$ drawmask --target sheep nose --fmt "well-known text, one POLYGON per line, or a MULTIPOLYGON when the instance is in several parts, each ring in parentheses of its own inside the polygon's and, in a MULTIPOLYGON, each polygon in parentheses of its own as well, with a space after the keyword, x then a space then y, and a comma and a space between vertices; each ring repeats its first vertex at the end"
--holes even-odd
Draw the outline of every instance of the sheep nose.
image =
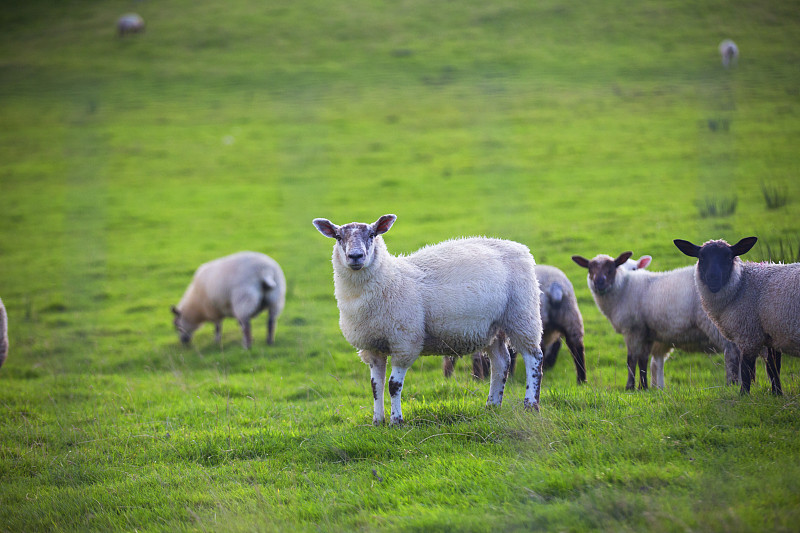
POLYGON ((354 261, 356 261, 360 260, 364 257, 364 253, 361 251, 354 251, 356 252, 352 252, 348 253, 348 258, 354 261))

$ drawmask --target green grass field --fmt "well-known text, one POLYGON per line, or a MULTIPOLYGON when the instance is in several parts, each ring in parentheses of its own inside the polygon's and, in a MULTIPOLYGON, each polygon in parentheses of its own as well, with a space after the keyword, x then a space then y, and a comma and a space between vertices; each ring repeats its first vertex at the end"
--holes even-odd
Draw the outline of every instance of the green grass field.
POLYGON ((725 384, 722 356, 677 353, 666 363, 666 390, 626 392, 625 344, 597 310, 573 254, 651 254, 653 271, 689 265, 671 239, 761 238, 749 259, 800 244, 800 2, 564 2, 379 0, 263 2, 31 0, 0 12, 0 295, 8 309, 11 350, 0 372, 0 531, 592 531, 796 531, 800 520, 800 361, 783 358, 784 397, 770 395, 762 362, 750 397, 725 384), (331 243, 313 228, 311 219, 372 222, 385 212, 399 215, 385 239, 392 253, 408 253, 425 244, 463 235, 497 236, 526 243, 538 262, 558 266, 573 280, 585 322, 589 384, 578 387, 567 351, 545 376, 539 415, 522 410, 523 373, 509 382, 501 409, 485 409, 488 382, 474 382, 463 360, 452 379, 442 378, 440 357, 420 358, 410 370, 403 391, 405 426, 373 428, 369 373, 339 332, 330 261, 331 243), (201 262, 247 248, 267 253, 282 265, 290 288, 274 346, 265 346, 264 316, 254 322, 255 347, 245 352, 235 321, 226 321, 220 349, 208 324, 196 334, 192 348, 180 346, 169 314, 201 262), (148 21, 147 33, 119 39, 115 33, 116 17, 133 9, 148 21), (716 47, 723 38, 734 38, 742 52, 736 69, 723 70, 716 47), (702 217, 700 204, 737 198, 730 216, 702 217), (788 204, 769 210, 761 193, 763 184, 783 191, 788 204))

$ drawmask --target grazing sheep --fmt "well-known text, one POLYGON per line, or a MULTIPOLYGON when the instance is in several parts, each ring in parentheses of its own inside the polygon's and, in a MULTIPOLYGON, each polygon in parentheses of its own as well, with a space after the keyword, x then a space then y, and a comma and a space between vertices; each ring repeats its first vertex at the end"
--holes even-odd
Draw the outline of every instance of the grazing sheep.
POLYGON ((204 322, 209 321, 215 323, 215 342, 220 343, 223 317, 234 317, 239 321, 243 334, 243 346, 250 350, 252 339, 250 320, 264 310, 268 309, 267 334, 267 344, 273 344, 277 319, 284 307, 286 287, 284 275, 278 263, 264 254, 253 252, 240 252, 202 264, 196 271, 192 281, 177 306, 173 306, 174 324, 182 342, 188 345, 195 330, 204 322))
MULTIPOLYGON (((543 368, 549 368, 554 366, 563 335, 571 352, 576 370, 578 384, 586 383, 586 373, 583 338, 584 334, 582 317, 580 313, 572 284, 564 273, 556 267, 545 265, 535 265, 535 272, 541 289, 540 304, 540 312, 543 330, 541 346, 544 355, 543 368), (548 355, 551 359, 548 366, 548 355)), ((473 376, 477 379, 483 379, 487 367, 488 359, 483 353, 477 352, 472 354, 473 366, 473 376)), ((446 378, 453 373, 455 356, 444 356, 443 361, 443 372, 446 378)), ((513 374, 517 354, 512 350, 509 374, 513 374)))
POLYGON ((737 65, 739 53, 737 45, 731 39, 725 39, 720 43, 718 48, 722 59, 722 63, 725 68, 737 65))
POLYGON ((632 252, 625 252, 615 259, 606 255, 599 255, 590 261, 578 255, 572 257, 576 264, 588 269, 588 284, 598 308, 624 338, 627 346, 628 390, 635 388, 635 372, 638 364, 641 389, 647 389, 647 354, 652 354, 650 369, 652 387, 664 388, 664 362, 674 347, 692 351, 724 351, 726 364, 726 376, 728 383, 737 381, 738 352, 735 346, 723 337, 703 310, 693 280, 693 267, 687 267, 666 272, 632 271, 623 267, 632 252))
POLYGON ((679 250, 688 256, 698 258, 695 273, 695 281, 704 309, 725 337, 734 342, 741 353, 741 393, 748 393, 752 379, 755 375, 755 361, 764 346, 767 350, 767 372, 771 382, 773 394, 782 394, 780 379, 780 365, 782 353, 800 357, 800 263, 778 264, 743 262, 738 256, 745 254, 755 245, 757 237, 748 237, 731 246, 723 240, 711 240, 700 246, 678 239, 674 241, 679 250))
POLYGON ((121 16, 117 22, 117 28, 119 37, 123 37, 128 34, 141 33, 145 31, 145 23, 143 19, 140 15, 133 13, 129 13, 121 16))
POLYGON ((1 298, 0 300, 0 366, 1 368, 7 357, 9 344, 7 330, 8 332, 7 314, 1 298))
POLYGON ((384 215, 371 224, 353 222, 339 227, 326 219, 318 218, 312 222, 324 236, 336 239, 332 256, 335 294, 340 314, 340 326, 345 339, 356 348, 362 361, 369 365, 374 403, 373 424, 384 422, 383 392, 386 374, 387 357, 391 356, 392 369, 388 384, 391 401, 390 425, 402 423, 401 394, 406 371, 420 355, 448 354, 462 355, 489 348, 492 357, 490 389, 487 404, 501 405, 509 363, 506 341, 521 353, 528 371, 524 406, 538 410, 542 372, 541 321, 539 314, 539 289, 532 257, 526 246, 515 242, 486 238, 456 239, 425 247, 407 256, 390 256, 381 235, 389 231, 396 219, 396 215, 384 215))

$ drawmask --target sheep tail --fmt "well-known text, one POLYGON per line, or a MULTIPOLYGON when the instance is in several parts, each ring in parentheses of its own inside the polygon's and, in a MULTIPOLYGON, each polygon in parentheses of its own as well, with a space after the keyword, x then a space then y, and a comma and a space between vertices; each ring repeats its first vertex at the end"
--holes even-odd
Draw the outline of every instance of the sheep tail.
POLYGON ((564 291, 562 286, 557 282, 553 282, 550 286, 548 291, 550 299, 550 303, 555 307, 559 307, 561 305, 564 291))

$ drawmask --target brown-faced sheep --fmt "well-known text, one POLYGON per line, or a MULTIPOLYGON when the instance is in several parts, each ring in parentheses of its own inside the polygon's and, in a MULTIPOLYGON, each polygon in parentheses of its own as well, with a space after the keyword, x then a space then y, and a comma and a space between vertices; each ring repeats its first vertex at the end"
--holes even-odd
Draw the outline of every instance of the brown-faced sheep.
POLYGON ((587 281, 598 308, 624 338, 627 346, 628 379, 625 389, 634 389, 637 365, 639 369, 639 385, 641 389, 647 389, 647 355, 652 354, 651 371, 652 387, 664 388, 664 362, 674 347, 692 351, 724 351, 726 364, 726 377, 729 384, 737 380, 738 351, 732 343, 725 339, 703 310, 693 279, 693 267, 687 267, 666 272, 652 272, 645 270, 629 270, 623 267, 632 252, 626 252, 615 258, 601 254, 590 260, 577 255, 572 258, 578 265, 588 269, 587 281))

